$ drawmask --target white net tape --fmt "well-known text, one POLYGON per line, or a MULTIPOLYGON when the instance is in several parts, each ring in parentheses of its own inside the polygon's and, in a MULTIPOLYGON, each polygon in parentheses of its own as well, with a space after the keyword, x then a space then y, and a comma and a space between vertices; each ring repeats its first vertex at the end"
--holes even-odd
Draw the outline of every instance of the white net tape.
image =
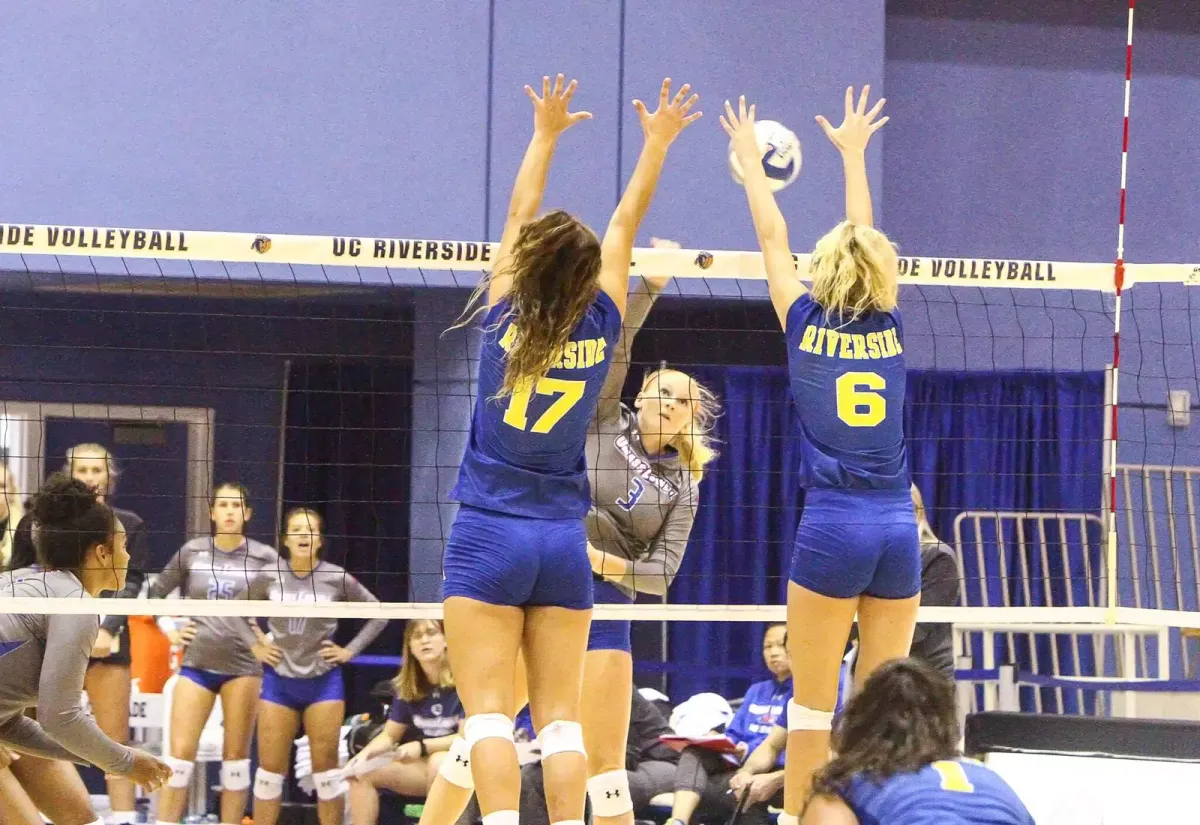
MULTIPOLYGON (((278 266, 298 282, 323 279, 328 270, 352 268, 471 272, 488 269, 497 249, 494 243, 417 239, 158 230, 0 223, 0 271, 5 270, 3 255, 20 256, 22 264, 11 271, 42 272, 73 270, 103 274, 122 272, 132 276, 185 274, 189 277, 229 277, 239 264, 256 264, 262 277, 271 279, 270 269, 278 266), (93 259, 88 263, 62 261, 63 257, 93 259)), ((900 260, 900 281, 906 285, 962 285, 1114 292, 1114 264, 994 258, 952 258, 903 255, 900 260)), ((668 272, 681 278, 765 280, 760 252, 637 248, 633 257, 633 274, 668 272)), ((1125 286, 1140 283, 1200 283, 1200 264, 1125 264, 1125 286)), ((808 255, 795 256, 802 272, 807 271, 808 255)), ((362 282, 371 285, 387 284, 374 278, 362 282)))

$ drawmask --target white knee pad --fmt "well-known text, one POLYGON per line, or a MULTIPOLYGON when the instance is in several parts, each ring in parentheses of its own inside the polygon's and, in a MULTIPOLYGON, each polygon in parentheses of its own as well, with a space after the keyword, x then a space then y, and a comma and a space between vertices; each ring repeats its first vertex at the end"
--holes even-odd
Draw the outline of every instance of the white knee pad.
POLYGON ((464 733, 468 754, 477 743, 485 739, 492 738, 506 739, 511 742, 514 740, 514 721, 503 714, 495 713, 471 715, 465 720, 464 733))
POLYGON ((249 788, 251 780, 250 773, 250 767, 251 763, 249 759, 226 760, 221 763, 220 777, 222 790, 229 791, 243 791, 249 788))
POLYGON ((796 815, 787 814, 785 811, 778 814, 777 821, 777 825, 799 825, 799 817, 796 815))
POLYGON ((171 775, 167 783, 167 787, 179 789, 187 788, 190 783, 194 769, 194 762, 179 759, 169 756, 165 756, 164 761, 172 771, 171 775))
POLYGON ((254 798, 265 800, 273 800, 278 799, 282 796, 285 780, 285 776, 277 773, 271 772, 259 767, 255 773, 254 790, 254 798))
POLYGON ((619 817, 633 810, 630 794, 627 772, 623 769, 611 771, 591 777, 587 782, 587 791, 591 802, 593 814, 600 817, 619 817))
POLYGON ((788 731, 828 731, 832 729, 833 712, 814 710, 797 704, 793 700, 789 700, 787 709, 788 715, 788 731))
POLYGON ((325 801, 336 799, 346 791, 346 785, 342 772, 338 769, 313 774, 313 779, 318 799, 325 801))
POLYGON ((556 754, 566 752, 576 752, 586 755, 583 740, 582 726, 577 722, 556 720, 543 727, 538 736, 541 753, 543 759, 556 754))
POLYGON ((470 764, 470 747, 464 738, 459 737, 454 739, 447 755, 439 767, 439 774, 451 784, 464 789, 474 790, 474 782, 470 764))

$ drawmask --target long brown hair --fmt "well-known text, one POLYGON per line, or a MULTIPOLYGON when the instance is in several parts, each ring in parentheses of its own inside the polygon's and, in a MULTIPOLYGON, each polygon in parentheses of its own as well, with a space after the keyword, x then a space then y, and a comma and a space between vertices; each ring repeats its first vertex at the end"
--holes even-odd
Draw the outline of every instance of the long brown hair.
POLYGON ((411 650, 411 644, 417 630, 432 624, 439 632, 443 632, 443 625, 441 621, 428 619, 416 619, 406 622, 403 640, 403 659, 401 669, 391 683, 394 694, 406 702, 419 701, 427 697, 437 688, 453 688, 455 684, 448 662, 448 657, 444 657, 439 670, 436 684, 430 681, 411 650))
MULTIPOLYGON (((507 314, 516 332, 509 345, 505 376, 498 393, 501 397, 545 375, 559 359, 574 330, 595 298, 601 261, 600 241, 592 230, 565 211, 558 210, 522 225, 509 262, 497 262, 496 272, 504 265, 512 275, 512 285, 508 295, 510 308, 507 314)), ((490 279, 484 281, 471 297, 466 314, 488 287, 490 279)))
POLYGON ((836 756, 813 777, 813 794, 837 794, 845 789, 853 777, 862 774, 879 780, 898 773, 913 772, 931 763, 958 757, 959 731, 953 685, 945 675, 921 660, 909 658, 888 662, 878 668, 850 700, 834 731, 831 744, 836 756))

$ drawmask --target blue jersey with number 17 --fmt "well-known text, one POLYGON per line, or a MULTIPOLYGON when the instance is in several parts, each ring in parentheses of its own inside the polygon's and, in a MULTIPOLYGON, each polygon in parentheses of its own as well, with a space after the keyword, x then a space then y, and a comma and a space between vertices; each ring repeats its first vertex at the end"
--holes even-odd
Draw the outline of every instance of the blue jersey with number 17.
POLYGON ((801 487, 806 488, 858 490, 908 489, 909 482, 903 427, 906 371, 903 350, 903 334, 899 312, 871 312, 851 322, 828 314, 807 292, 795 301, 787 313, 785 333, 787 343, 791 391, 799 415, 801 434, 801 487))
POLYGON ((958 825, 1034 825, 1034 820, 1017 795, 1002 778, 982 764, 968 759, 937 761, 915 772, 896 774, 883 780, 857 775, 840 795, 857 816, 859 825, 942 825, 949 822, 958 825))
POLYGON ((610 363, 611 355, 621 329, 621 314, 612 299, 601 290, 572 334, 557 363, 537 383, 497 398, 505 374, 507 353, 517 333, 506 298, 491 308, 484 318, 476 398, 469 440, 451 498, 472 506, 530 518, 560 519, 585 516, 591 504, 585 454, 586 437, 610 363))

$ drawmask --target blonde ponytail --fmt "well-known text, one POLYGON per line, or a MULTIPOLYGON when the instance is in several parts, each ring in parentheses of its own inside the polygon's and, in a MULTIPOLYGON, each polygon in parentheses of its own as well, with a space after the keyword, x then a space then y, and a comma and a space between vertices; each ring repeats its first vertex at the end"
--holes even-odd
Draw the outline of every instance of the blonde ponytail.
POLYGON ((872 311, 888 312, 896 308, 898 297, 898 258, 895 247, 883 233, 871 227, 858 225, 843 220, 816 243, 810 262, 813 299, 831 315, 840 316, 843 322, 853 321, 872 311))

